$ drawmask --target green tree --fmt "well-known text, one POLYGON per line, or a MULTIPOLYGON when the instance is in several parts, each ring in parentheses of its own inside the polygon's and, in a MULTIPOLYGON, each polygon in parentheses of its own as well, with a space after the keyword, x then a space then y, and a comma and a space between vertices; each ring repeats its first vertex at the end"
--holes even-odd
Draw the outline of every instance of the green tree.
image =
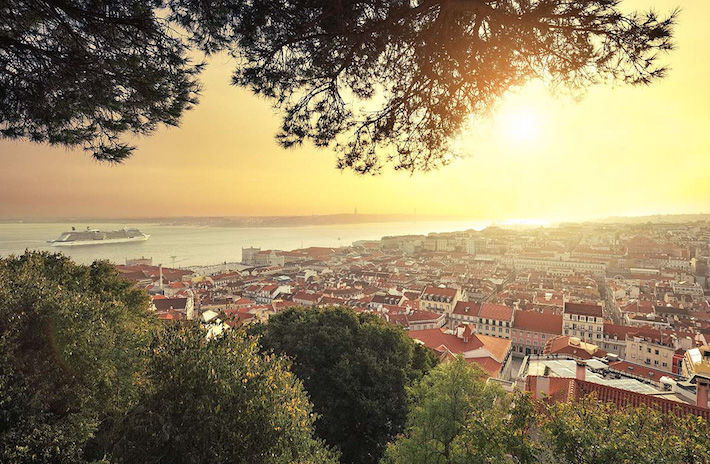
POLYGON ((435 357, 424 347, 417 344, 400 328, 391 326, 373 314, 357 314, 348 308, 308 309, 290 309, 270 318, 269 323, 261 329, 260 343, 265 351, 286 355, 293 360, 293 371, 303 382, 319 417, 316 423, 316 431, 329 445, 336 446, 342 451, 342 461, 348 463, 376 463, 389 440, 402 430, 407 413, 406 386, 426 373, 435 362, 435 357))
POLYGON ((160 124, 177 125, 183 112, 194 104, 199 87, 196 77, 202 65, 191 63, 187 56, 188 45, 156 11, 165 3, 158 0, 114 1, 108 0, 4 0, 0 5, 0 134, 7 138, 18 138, 69 146, 82 146, 100 160, 119 161, 129 156, 133 148, 120 138, 128 134, 149 134, 160 124))
POLYGON ((111 454, 115 462, 138 463, 261 463, 265 464, 288 463, 337 463, 337 455, 313 437, 314 415, 301 383, 288 369, 288 364, 283 358, 260 354, 255 340, 237 331, 227 331, 222 335, 208 339, 207 332, 195 325, 174 324, 158 334, 152 344, 148 377, 150 382, 147 393, 119 424, 113 432, 111 454))
POLYGON ((383 463, 390 464, 431 464, 503 462, 510 462, 509 449, 511 432, 509 415, 510 399, 499 386, 486 383, 486 375, 478 366, 469 364, 461 357, 457 357, 436 367, 415 386, 411 390, 412 406, 404 433, 388 446, 383 463))
POLYGON ((74 0, 5 0, 0 6, 0 133, 6 137, 70 145, 84 144, 98 159, 121 160, 133 149, 119 138, 127 133, 149 134, 158 124, 177 125, 183 112, 196 102, 198 65, 186 58, 189 47, 208 54, 226 50, 238 59, 232 82, 270 100, 284 117, 278 140, 286 148, 309 140, 318 146, 334 148, 339 154, 338 167, 375 174, 386 162, 407 171, 432 169, 450 160, 450 140, 471 116, 486 114, 506 92, 538 77, 554 86, 574 89, 612 80, 644 85, 664 75, 665 67, 657 61, 658 51, 670 50, 675 13, 663 18, 653 13, 623 13, 619 0, 339 0, 261 0, 257 1, 135 0, 129 2, 74 0))
POLYGON ((56 254, 29 252, 24 255, 0 260, 0 462, 15 463, 73 463, 82 461, 95 434, 137 402, 140 392, 138 385, 145 381, 145 358, 142 353, 148 346, 151 331, 156 323, 146 310, 149 300, 145 292, 133 289, 133 284, 120 277, 114 267, 104 262, 97 262, 90 266, 75 265, 66 257, 56 254))
POLYGON ((591 395, 575 403, 558 403, 548 408, 540 429, 541 442, 554 451, 560 462, 588 464, 617 463, 633 464, 640 463, 680 463, 697 464, 710 462, 710 428, 704 420, 692 415, 665 414, 647 407, 619 409, 612 403, 600 403, 595 396, 591 395))

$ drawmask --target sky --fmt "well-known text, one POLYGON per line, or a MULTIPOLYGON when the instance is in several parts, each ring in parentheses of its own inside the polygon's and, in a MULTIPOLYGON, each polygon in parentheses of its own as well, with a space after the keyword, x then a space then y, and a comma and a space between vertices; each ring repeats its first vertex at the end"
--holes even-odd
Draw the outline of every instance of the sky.
POLYGON ((336 155, 331 151, 310 146, 284 150, 273 139, 280 121, 269 102, 229 84, 233 63, 226 57, 215 57, 202 77, 203 89, 200 105, 185 115, 180 128, 161 129, 152 136, 139 139, 137 152, 122 165, 99 164, 82 151, 15 141, 0 141, 0 218, 302 215, 347 213, 396 214, 446 215, 479 220, 537 219, 551 222, 623 215, 710 213, 710 91, 707 84, 710 68, 706 46, 710 36, 705 19, 710 17, 710 1, 624 0, 624 9, 654 9, 665 14, 679 5, 682 10, 676 30, 677 50, 662 58, 671 68, 666 78, 647 87, 607 86, 590 88, 580 101, 561 95, 551 95, 540 83, 533 83, 508 96, 492 118, 474 122, 455 143, 463 157, 437 171, 412 175, 385 170, 379 177, 363 176, 335 169, 336 155))

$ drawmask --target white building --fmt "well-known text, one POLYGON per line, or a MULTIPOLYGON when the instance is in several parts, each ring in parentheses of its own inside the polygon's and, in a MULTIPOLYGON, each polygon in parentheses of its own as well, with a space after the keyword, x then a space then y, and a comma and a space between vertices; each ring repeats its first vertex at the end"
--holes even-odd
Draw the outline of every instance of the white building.
POLYGON ((261 251, 261 247, 250 247, 246 248, 242 247, 242 264, 252 265, 256 265, 256 255, 261 251))

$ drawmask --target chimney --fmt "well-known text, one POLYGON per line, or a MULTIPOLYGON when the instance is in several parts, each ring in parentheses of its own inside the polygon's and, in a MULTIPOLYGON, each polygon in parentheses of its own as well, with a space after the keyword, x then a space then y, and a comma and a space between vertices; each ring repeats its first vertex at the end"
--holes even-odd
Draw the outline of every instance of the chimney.
POLYGON ((582 381, 586 380, 586 362, 582 360, 577 360, 576 363, 576 379, 578 380, 582 380, 582 381))
POLYGON ((704 408, 708 408, 708 390, 710 382, 710 379, 703 377, 696 377, 697 382, 696 387, 696 406, 704 408))

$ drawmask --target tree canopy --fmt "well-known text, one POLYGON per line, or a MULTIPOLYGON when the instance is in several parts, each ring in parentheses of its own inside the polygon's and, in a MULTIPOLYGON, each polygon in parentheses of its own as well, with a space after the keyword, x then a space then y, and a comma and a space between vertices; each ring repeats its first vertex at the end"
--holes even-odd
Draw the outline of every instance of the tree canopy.
POLYGON ((666 69, 658 59, 659 52, 671 49, 675 12, 663 18, 654 13, 624 13, 618 0, 295 0, 227 1, 167 0, 135 0, 128 2, 73 0, 6 0, 0 7, 0 131, 4 137, 85 147, 98 159, 121 161, 134 150, 125 140, 130 133, 149 134, 160 124, 177 125, 183 113, 197 101, 199 64, 188 59, 190 49, 208 54, 227 51, 237 59, 232 82, 270 100, 284 119, 276 139, 286 148, 306 141, 337 151, 339 168, 374 174, 387 164, 406 171, 428 170, 447 163, 452 155, 450 142, 470 118, 487 113, 505 93, 537 77, 551 85, 577 88, 611 80, 643 85, 663 76, 666 69))
POLYGON ((439 365, 411 389, 412 406, 407 419, 407 425, 404 433, 389 445, 382 464, 443 464, 475 462, 480 463, 491 463, 510 462, 508 448, 515 440, 508 440, 513 437, 511 421, 507 418, 511 402, 505 392, 495 384, 486 384, 486 374, 477 366, 469 364, 460 356, 450 361, 439 365))
POLYGON ((435 368, 411 389, 411 406, 405 431, 388 446, 381 464, 522 463, 569 464, 604 464, 608 463, 643 464, 668 463, 707 464, 710 460, 710 425, 697 416, 665 413, 644 406, 618 409, 613 403, 602 403, 593 394, 574 402, 549 404, 532 400, 528 393, 518 392, 510 396, 494 384, 486 383, 480 370, 467 364, 463 358, 457 358, 435 368))
POLYGON ((289 463, 334 464, 338 462, 337 455, 313 437, 314 415, 301 383, 288 369, 288 363, 281 357, 260 354, 255 341, 236 331, 226 331, 220 336, 208 338, 206 331, 195 325, 172 324, 158 334, 152 344, 148 374, 149 384, 148 391, 134 408, 121 420, 113 434, 110 454, 115 462, 136 463, 244 463, 285 464, 289 463))
POLYGON ((123 2, 107 0, 7 0, 0 3, 0 133, 7 138, 20 138, 69 146, 82 146, 98 160, 119 161, 127 157, 133 149, 125 140, 127 134, 149 134, 160 124, 177 125, 184 111, 194 104, 199 87, 196 77, 201 67, 187 59, 188 44, 171 30, 170 23, 158 17, 162 1, 142 0, 123 2))
POLYGON ((66 257, 37 252, 0 260, 0 462, 26 463, 37 462, 82 462, 87 446, 103 424, 122 414, 135 404, 140 395, 139 384, 145 380, 146 359, 143 354, 156 323, 147 311, 148 299, 146 293, 134 289, 132 283, 121 278, 114 267, 102 261, 89 266, 76 266, 66 257))
POLYGON ((286 359, 260 353, 255 340, 235 330, 208 340, 206 331, 196 325, 159 324, 148 310, 149 297, 106 262, 97 262, 89 266, 77 265, 60 254, 29 252, 24 255, 0 260, 0 463, 80 463, 84 462, 167 463, 289 463, 336 464, 339 456, 314 437, 312 408, 301 383, 290 371, 286 359))
POLYGON ((672 413, 665 414, 647 407, 619 409, 612 403, 601 403, 593 395, 577 403, 558 403, 547 409, 546 413, 540 420, 540 429, 542 440, 560 463, 601 464, 612 462, 633 464, 640 463, 670 463, 705 464, 710 462, 710 426, 701 418, 691 415, 680 416, 672 413))
POLYGON ((340 308, 324 309, 290 309, 270 318, 268 324, 261 329, 260 343, 265 351, 286 355, 293 360, 293 372, 302 380, 319 417, 315 424, 317 434, 329 444, 340 448, 343 463, 377 463, 387 443, 403 429, 407 411, 406 387, 424 375, 436 360, 427 349, 417 344, 400 328, 391 326, 373 314, 357 314, 350 309, 340 308))

